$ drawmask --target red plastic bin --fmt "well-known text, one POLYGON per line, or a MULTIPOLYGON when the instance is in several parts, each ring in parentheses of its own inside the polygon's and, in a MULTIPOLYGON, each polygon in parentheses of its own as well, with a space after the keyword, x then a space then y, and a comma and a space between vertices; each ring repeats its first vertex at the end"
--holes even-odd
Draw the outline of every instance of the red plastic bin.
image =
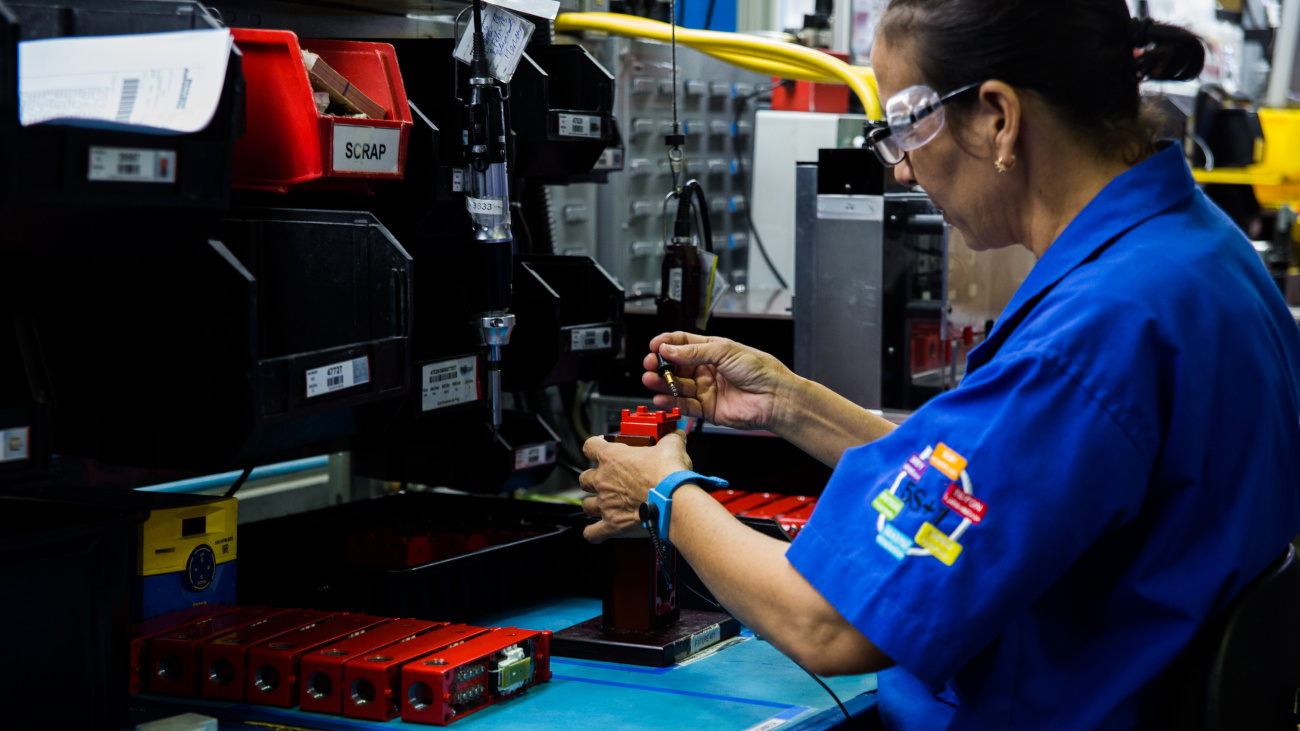
POLYGON ((364 191, 380 183, 402 179, 412 120, 394 49, 390 44, 329 40, 300 40, 292 31, 232 28, 233 39, 243 54, 246 83, 247 133, 235 144, 232 183, 238 189, 285 193, 292 189, 343 191, 364 191), (314 53, 388 112, 384 121, 326 116, 317 112, 301 49, 314 53), (350 153, 367 144, 365 156, 350 153))

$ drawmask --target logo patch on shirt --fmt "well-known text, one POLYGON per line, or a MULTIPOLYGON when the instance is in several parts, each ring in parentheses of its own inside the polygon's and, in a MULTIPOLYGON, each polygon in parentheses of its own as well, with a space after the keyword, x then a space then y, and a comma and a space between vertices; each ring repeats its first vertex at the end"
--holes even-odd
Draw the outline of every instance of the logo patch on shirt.
POLYGON ((872 507, 878 511, 876 543, 900 561, 910 556, 932 556, 947 566, 952 566, 963 551, 959 540, 970 527, 982 523, 988 512, 988 504, 975 496, 971 479, 967 470, 968 461, 947 445, 940 443, 911 456, 903 466, 891 486, 873 498, 872 507), (927 490, 932 490, 920 479, 931 466, 951 480, 939 503, 927 499, 927 490), (892 522, 904 514, 924 519, 914 539, 910 538, 892 522), (948 535, 937 526, 951 511, 961 518, 960 524, 948 535))
POLYGON ((876 542, 901 561, 906 558, 908 549, 913 548, 914 542, 891 524, 886 524, 885 529, 877 535, 876 542))

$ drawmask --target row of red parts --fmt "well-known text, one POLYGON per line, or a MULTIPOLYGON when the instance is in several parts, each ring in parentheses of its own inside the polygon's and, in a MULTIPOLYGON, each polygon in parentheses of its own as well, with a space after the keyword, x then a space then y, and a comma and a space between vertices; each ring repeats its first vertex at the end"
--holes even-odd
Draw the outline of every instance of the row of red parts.
POLYGON ((242 701, 384 722, 399 716, 405 721, 443 726, 550 679, 550 632, 485 627, 310 610, 201 605, 137 625, 132 642, 132 691, 242 701))
POLYGON ((518 541, 533 535, 525 532, 490 529, 471 532, 439 531, 413 531, 409 533, 385 532, 356 532, 348 535, 345 546, 346 559, 350 564, 384 569, 409 568, 473 552, 491 546, 518 541))
POLYGON ((735 516, 775 520, 788 533, 793 537, 801 530, 811 516, 817 502, 817 498, 808 496, 792 496, 770 493, 752 493, 728 489, 724 489, 709 493, 735 516))

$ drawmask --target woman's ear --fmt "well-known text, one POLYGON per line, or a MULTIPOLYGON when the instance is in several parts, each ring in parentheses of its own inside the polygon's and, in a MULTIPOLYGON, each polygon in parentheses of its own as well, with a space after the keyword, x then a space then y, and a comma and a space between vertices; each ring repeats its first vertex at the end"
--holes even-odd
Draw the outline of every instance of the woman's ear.
POLYGON ((1004 82, 992 80, 983 84, 979 91, 979 102, 973 123, 966 126, 977 136, 983 149, 989 150, 990 159, 1009 161, 1015 160, 1015 150, 1020 134, 1023 110, 1023 98, 1017 90, 1004 82))

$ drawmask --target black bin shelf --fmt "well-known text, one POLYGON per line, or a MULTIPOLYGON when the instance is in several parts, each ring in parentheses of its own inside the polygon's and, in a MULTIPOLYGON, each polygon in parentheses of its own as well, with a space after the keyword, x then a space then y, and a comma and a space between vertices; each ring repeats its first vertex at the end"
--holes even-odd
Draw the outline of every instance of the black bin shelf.
POLYGON ((343 448, 365 420, 384 421, 371 410, 395 412, 409 389, 409 343, 411 324, 411 257, 369 213, 264 209, 235 211, 218 229, 220 239, 181 245, 147 258, 81 257, 45 274, 46 280, 26 283, 43 306, 39 317, 60 409, 54 447, 57 453, 130 466, 220 470, 343 448))
POLYGON ((217 112, 207 128, 191 134, 157 134, 125 127, 108 129, 47 123, 22 128, 18 116, 17 45, 19 41, 72 36, 96 36, 215 29, 222 25, 203 5, 195 2, 158 2, 154 0, 5 0, 0 7, 0 253, 39 254, 54 247, 111 248, 122 251, 169 245, 176 239, 205 238, 229 208, 232 154, 235 140, 244 134, 244 81, 240 52, 233 47, 217 112), (176 181, 167 183, 89 180, 91 148, 174 151, 176 181))

